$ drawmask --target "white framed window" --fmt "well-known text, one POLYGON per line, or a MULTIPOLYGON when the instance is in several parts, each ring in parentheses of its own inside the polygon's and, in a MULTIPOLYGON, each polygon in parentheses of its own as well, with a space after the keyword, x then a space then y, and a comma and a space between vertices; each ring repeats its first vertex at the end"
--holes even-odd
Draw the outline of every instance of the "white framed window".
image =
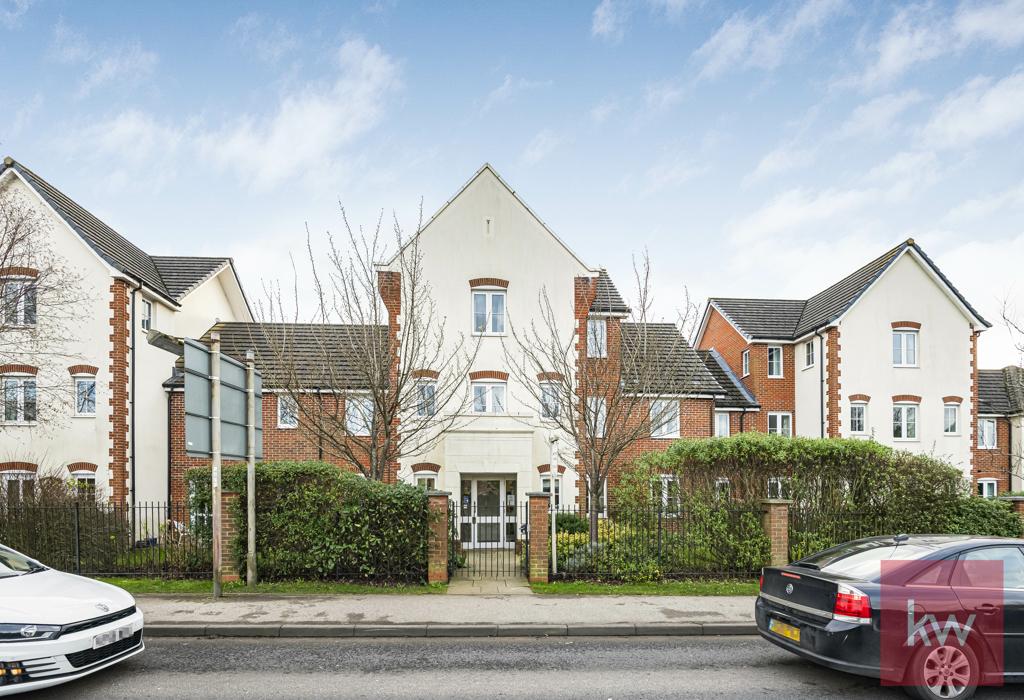
POLYGON ((996 429, 997 425, 996 420, 991 418, 983 418, 978 420, 977 428, 978 442, 978 447, 984 449, 996 449, 997 445, 997 433, 996 429))
POLYGON ((541 476, 542 492, 550 494, 553 480, 554 485, 554 498, 556 507, 560 506, 560 485, 561 479, 558 475, 553 479, 550 474, 541 476))
POLYGON ((587 358, 603 358, 607 357, 607 320, 591 318, 587 320, 587 358))
POLYGON ((649 411, 649 416, 651 427, 651 438, 677 438, 680 434, 680 422, 679 401, 674 399, 651 400, 649 411))
POLYGON ((779 378, 783 377, 783 350, 781 346, 769 346, 767 349, 767 376, 770 378, 779 378))
POLYGON ((33 498, 35 492, 36 474, 30 471, 16 470, 0 472, 0 493, 6 500, 8 504, 17 503, 23 500, 29 500, 33 498))
POLYGON ((437 478, 437 473, 433 472, 420 472, 415 474, 415 485, 421 489, 429 491, 436 490, 437 478))
POLYGON ((714 483, 714 496, 720 500, 731 500, 731 488, 729 479, 725 477, 718 477, 714 483))
POLYGON ((558 417, 560 410, 558 390, 558 385, 552 382, 543 382, 540 387, 541 389, 541 418, 553 419, 558 417))
POLYGON ((979 479, 977 482, 978 495, 983 498, 995 498, 998 494, 998 481, 995 479, 979 479))
POLYGON ((605 434, 607 417, 607 409, 606 400, 601 397, 588 397, 587 402, 587 420, 593 431, 593 436, 599 438, 603 438, 605 434))
POLYGON ((473 333, 481 335, 501 335, 505 333, 505 309, 506 291, 474 290, 472 294, 473 310, 473 333))
POLYGON ((669 512, 678 512, 681 506, 681 500, 680 496, 681 492, 680 482, 676 476, 672 474, 660 474, 656 484, 658 491, 654 496, 658 499, 663 510, 669 512))
POLYGON ((918 366, 919 334, 917 330, 909 329, 895 329, 892 333, 892 365, 898 367, 914 367, 918 366))
POLYGON ((345 420, 346 430, 349 434, 357 436, 368 436, 371 432, 374 410, 372 398, 367 395, 355 395, 346 397, 345 402, 345 420))
POLYGON ((96 415, 96 382, 95 377, 76 377, 74 381, 75 385, 75 415, 81 417, 96 415))
POLYGON ((804 345, 804 368, 809 368, 814 366, 816 361, 815 354, 815 345, 813 341, 807 341, 804 345))
POLYGON ((959 420, 960 412, 960 405, 955 403, 945 403, 943 409, 943 431, 945 435, 958 435, 960 432, 960 424, 959 420))
POLYGON ((472 408, 474 413, 492 413, 497 414, 506 412, 506 384, 501 382, 472 382, 472 408))
POLYGON ((34 377, 7 376, 2 378, 3 386, 3 422, 10 423, 35 423, 37 419, 37 402, 36 381, 34 377))
POLYGON ((71 472, 71 479, 76 495, 82 497, 91 497, 95 496, 96 490, 96 480, 94 472, 83 470, 71 472))
POLYGON ((768 433, 788 437, 792 437, 792 414, 787 412, 770 412, 767 417, 768 433))
POLYGON ((298 407, 296 401, 292 396, 285 394, 277 394, 277 428, 293 429, 298 427, 298 407))
POLYGON ((429 417, 436 414, 436 383, 428 381, 422 381, 417 383, 417 415, 423 417, 429 417))
POLYGON ((767 481, 767 489, 766 494, 769 499, 780 499, 785 498, 788 491, 788 486, 785 479, 782 477, 770 477, 767 481))
POLYGON ((16 279, 2 280, 4 323, 9 326, 34 326, 37 321, 37 289, 34 280, 16 279))
POLYGON ((856 434, 862 434, 866 432, 867 426, 867 403, 851 403, 850 408, 850 432, 856 434))
POLYGON ((719 411, 715 413, 715 437, 730 437, 731 431, 730 414, 727 412, 719 411))
POLYGON ((147 331, 151 329, 152 325, 153 310, 152 303, 144 298, 141 302, 141 306, 140 325, 142 329, 147 331))
POLYGON ((748 348, 741 353, 742 376, 745 377, 750 374, 750 352, 748 348))
POLYGON ((917 422, 918 406, 913 404, 897 404, 893 406, 893 440, 917 440, 917 422))

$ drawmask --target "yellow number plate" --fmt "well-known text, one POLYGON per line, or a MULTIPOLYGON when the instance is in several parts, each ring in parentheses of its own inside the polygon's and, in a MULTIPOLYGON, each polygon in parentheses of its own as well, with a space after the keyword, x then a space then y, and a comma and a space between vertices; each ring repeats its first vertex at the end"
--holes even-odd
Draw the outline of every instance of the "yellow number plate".
POLYGON ((794 626, 775 619, 771 619, 769 626, 770 631, 792 641, 800 643, 800 629, 794 626))

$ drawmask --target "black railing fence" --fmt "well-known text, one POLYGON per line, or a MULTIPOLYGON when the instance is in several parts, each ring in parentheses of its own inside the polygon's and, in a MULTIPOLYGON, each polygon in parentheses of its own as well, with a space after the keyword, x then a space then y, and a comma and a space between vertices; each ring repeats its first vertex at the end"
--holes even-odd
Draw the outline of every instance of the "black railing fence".
POLYGON ((729 578, 754 576, 770 558, 769 541, 763 526, 763 511, 761 507, 736 504, 717 504, 705 507, 673 508, 665 504, 655 504, 646 508, 613 508, 599 517, 594 532, 587 513, 564 507, 558 510, 556 521, 557 563, 551 568, 554 578, 638 581, 652 581, 664 578, 697 578, 708 577, 729 578))
POLYGON ((525 575, 528 565, 528 542, 527 537, 529 509, 528 503, 482 504, 475 503, 461 504, 453 499, 449 503, 449 575, 454 578, 502 578, 525 575))
POLYGON ((209 514, 189 512, 184 504, 146 503, 129 506, 100 503, 83 499, 60 504, 0 503, 0 543, 23 553, 50 567, 69 572, 92 576, 140 576, 195 577, 212 574, 212 555, 209 514))
POLYGON ((814 553, 845 542, 873 536, 899 534, 892 529, 896 523, 884 514, 870 511, 850 511, 833 509, 827 512, 809 511, 791 508, 789 514, 789 561, 796 561, 814 553))

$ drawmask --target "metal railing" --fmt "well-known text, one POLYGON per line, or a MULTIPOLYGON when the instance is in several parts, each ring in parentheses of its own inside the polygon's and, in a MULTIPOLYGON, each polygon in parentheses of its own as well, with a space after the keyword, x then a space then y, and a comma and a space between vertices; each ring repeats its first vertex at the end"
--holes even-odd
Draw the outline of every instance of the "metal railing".
POLYGON ((676 508, 656 504, 649 507, 614 508, 598 517, 595 533, 587 513, 570 508, 559 508, 556 519, 556 540, 557 564, 553 569, 554 578, 647 581, 665 578, 733 578, 754 576, 770 557, 770 544, 762 523, 762 507, 727 504, 704 507, 676 508))
POLYGON ((455 578, 503 578, 523 575, 528 565, 527 548, 527 525, 529 513, 528 503, 489 508, 480 508, 474 503, 461 507, 454 499, 449 504, 449 576, 455 578))
POLYGON ((146 503, 129 506, 103 503, 83 499, 60 504, 0 503, 0 543, 25 554, 52 568, 89 576, 139 576, 196 577, 212 574, 212 564, 209 513, 190 513, 184 504, 146 503))
POLYGON ((789 561, 796 561, 814 553, 845 542, 863 538, 889 534, 899 534, 892 529, 895 524, 892 519, 878 512, 855 510, 831 510, 827 512, 809 511, 791 508, 789 512, 789 561))

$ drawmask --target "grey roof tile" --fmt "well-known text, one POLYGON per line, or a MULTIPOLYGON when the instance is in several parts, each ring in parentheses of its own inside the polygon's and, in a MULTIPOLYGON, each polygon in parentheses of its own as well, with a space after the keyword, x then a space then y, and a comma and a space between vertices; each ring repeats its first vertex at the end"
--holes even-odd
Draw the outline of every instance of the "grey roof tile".
POLYGON ((667 393, 687 393, 720 394, 725 392, 709 371, 697 353, 689 344, 673 323, 622 323, 621 330, 623 384, 628 388, 644 389, 667 393), (651 349, 650 355, 646 355, 638 349, 645 341, 651 349), (661 379, 655 386, 640 387, 639 384, 651 384, 654 375, 661 379), (654 372, 648 367, 641 371, 640 367, 647 362, 655 363, 654 372))
POLYGON ((168 291, 178 301, 224 266, 231 262, 230 258, 224 257, 159 256, 150 256, 168 291))
POLYGON ((1024 369, 1014 366, 1010 366, 1000 369, 979 369, 978 384, 979 403, 978 412, 982 414, 1011 415, 1024 412, 1024 369))
POLYGON ((601 269, 596 282, 596 293, 590 309, 590 313, 609 313, 614 314, 629 313, 630 309, 623 299, 606 271, 601 269))
POLYGON ((713 349, 709 350, 697 350, 698 354, 711 374, 725 393, 724 397, 715 400, 716 407, 755 409, 759 408, 759 403, 753 395, 736 375, 717 351, 713 349))
POLYGON ((806 302, 802 300, 736 298, 714 297, 710 301, 735 325, 754 339, 787 339, 792 337, 798 324, 806 302))

